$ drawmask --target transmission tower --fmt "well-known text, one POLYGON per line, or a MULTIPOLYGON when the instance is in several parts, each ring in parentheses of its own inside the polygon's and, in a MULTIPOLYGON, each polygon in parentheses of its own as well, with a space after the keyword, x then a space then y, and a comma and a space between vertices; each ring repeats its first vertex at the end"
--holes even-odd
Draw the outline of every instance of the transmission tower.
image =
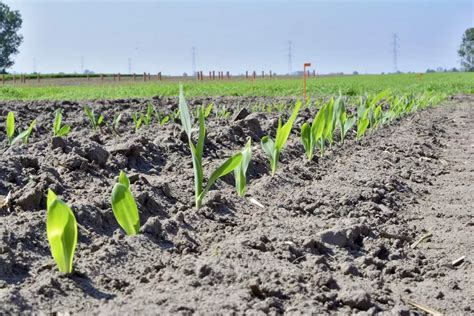
POLYGON ((196 75, 196 48, 194 47, 192 47, 192 71, 193 75, 196 75))
POLYGON ((292 51, 292 42, 290 39, 288 42, 288 74, 291 75, 292 73, 292 56, 293 58, 292 51))
POLYGON ((392 46, 393 52, 393 69, 396 74, 398 71, 398 61, 399 43, 399 38, 397 33, 394 33, 393 36, 393 41, 392 46))

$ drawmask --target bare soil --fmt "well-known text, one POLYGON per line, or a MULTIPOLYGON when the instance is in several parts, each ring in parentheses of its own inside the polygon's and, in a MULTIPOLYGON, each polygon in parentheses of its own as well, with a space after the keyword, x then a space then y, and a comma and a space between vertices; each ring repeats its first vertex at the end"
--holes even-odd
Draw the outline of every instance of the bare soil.
MULTIPOLYGON (((277 123, 277 114, 252 113, 238 120, 208 120, 204 172, 208 176, 219 162, 242 148, 248 135, 254 141, 247 196, 240 199, 235 192, 232 176, 227 176, 216 184, 199 211, 194 208, 193 175, 190 153, 179 124, 174 123, 132 131, 131 111, 144 111, 144 104, 151 102, 169 111, 177 107, 176 99, 94 101, 93 108, 108 118, 121 111, 125 114, 120 137, 91 130, 81 108, 87 103, 62 102, 3 102, 0 106, 1 127, 8 110, 14 110, 23 127, 37 117, 38 127, 29 145, 6 146, 4 128, 0 132, 0 197, 12 193, 10 202, 0 209, 0 314, 27 312, 58 312, 122 314, 143 313, 306 313, 324 314, 368 312, 401 313, 418 310, 411 303, 419 303, 446 314, 469 314, 474 312, 473 250, 474 240, 474 95, 453 97, 438 107, 418 112, 377 129, 358 143, 351 135, 343 146, 336 145, 321 158, 307 162, 299 137, 299 126, 315 114, 309 109, 302 111, 274 177, 270 176, 268 161, 259 146, 260 137, 268 133, 273 134, 277 123), (61 276, 51 256, 45 230, 47 188, 52 188, 74 210, 79 226, 79 239, 72 276, 61 276), (114 219, 110 204, 110 193, 121 169, 129 174, 140 211, 142 233, 133 237, 125 236, 114 219), (64 107, 64 121, 74 127, 68 138, 51 138, 51 128, 54 109, 64 107), (413 248, 413 243, 428 232, 433 234, 413 248), (261 203, 263 208, 251 203, 252 198, 261 203), (464 260, 452 265, 453 261, 463 256, 464 260)), ((234 106, 238 103, 243 106, 266 100, 221 97, 217 102, 234 106)), ((210 99, 192 99, 190 105, 205 103, 210 99)))

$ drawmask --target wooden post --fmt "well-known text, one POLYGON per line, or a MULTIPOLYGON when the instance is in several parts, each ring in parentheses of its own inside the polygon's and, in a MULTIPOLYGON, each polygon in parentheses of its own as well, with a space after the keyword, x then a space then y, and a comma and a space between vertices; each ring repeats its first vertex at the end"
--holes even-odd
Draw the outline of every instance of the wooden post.
POLYGON ((245 75, 247 80, 248 78, 248 71, 247 70, 245 75))
POLYGON ((212 80, 215 80, 215 71, 212 71, 212 80))
POLYGON ((161 82, 162 78, 162 73, 160 72, 159 71, 158 76, 160 78, 158 78, 161 82))
POLYGON ((198 82, 200 79, 200 72, 198 71, 196 72, 197 78, 198 82))
POLYGON ((255 81, 256 77, 256 72, 254 69, 253 74, 253 78, 255 81))
POLYGON ((316 73, 314 69, 313 70, 313 77, 316 77, 316 73))
POLYGON ((119 72, 118 75, 118 81, 121 81, 121 76, 119 72))
POLYGON ((203 71, 200 71, 200 72, 201 81, 205 80, 203 78, 203 71))
POLYGON ((37 82, 40 83, 40 76, 41 75, 37 74, 37 82))
POLYGON ((226 74, 227 75, 227 79, 230 80, 230 73, 228 70, 226 74))
POLYGON ((270 69, 269 73, 269 77, 272 78, 272 71, 270 69))
POLYGON ((151 81, 151 73, 148 73, 148 81, 151 81))
POLYGON ((146 82, 147 77, 146 76, 146 72, 144 72, 143 75, 143 81, 146 82))

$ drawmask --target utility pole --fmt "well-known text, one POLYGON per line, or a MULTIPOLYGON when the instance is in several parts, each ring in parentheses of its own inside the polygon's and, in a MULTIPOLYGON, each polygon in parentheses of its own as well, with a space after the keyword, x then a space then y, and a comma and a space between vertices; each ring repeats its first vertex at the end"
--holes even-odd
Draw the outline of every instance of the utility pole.
POLYGON ((128 59, 128 74, 131 75, 132 73, 132 61, 130 57, 128 59))
POLYGON ((398 71, 398 60, 399 42, 399 38, 397 33, 394 33, 393 36, 393 44, 392 42, 393 48, 392 46, 393 52, 393 67, 394 73, 397 73, 398 71))
POLYGON ((192 47, 192 68, 193 76, 197 75, 196 74, 196 48, 194 47, 192 47))
POLYGON ((84 72, 84 58, 82 55, 80 58, 80 73, 83 74, 84 72))
POLYGON ((292 56, 293 58, 292 51, 292 42, 290 39, 288 42, 288 74, 291 75, 292 73, 292 56))

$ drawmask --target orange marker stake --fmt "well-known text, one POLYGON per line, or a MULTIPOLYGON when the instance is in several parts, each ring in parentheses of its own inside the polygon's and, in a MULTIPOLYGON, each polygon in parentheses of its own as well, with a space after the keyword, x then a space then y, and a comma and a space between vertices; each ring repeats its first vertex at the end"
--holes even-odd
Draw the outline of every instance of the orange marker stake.
POLYGON ((306 68, 311 66, 311 63, 305 63, 304 66, 304 101, 306 104, 306 86, 307 72, 306 68))

